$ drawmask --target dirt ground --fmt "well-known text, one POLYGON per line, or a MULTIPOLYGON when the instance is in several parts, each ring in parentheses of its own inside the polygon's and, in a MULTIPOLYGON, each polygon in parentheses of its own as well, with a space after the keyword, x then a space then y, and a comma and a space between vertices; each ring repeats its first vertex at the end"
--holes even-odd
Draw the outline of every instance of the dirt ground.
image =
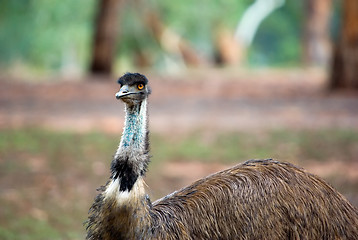
MULTIPOLYGON (((329 127, 346 128, 358 128, 358 99, 356 93, 328 93, 326 90, 325 73, 315 70, 283 70, 238 71, 209 70, 205 71, 191 71, 181 74, 169 76, 149 73, 150 85, 153 91, 150 97, 150 131, 169 133, 181 133, 198 129, 209 129, 213 131, 251 130, 255 131, 264 129, 287 128, 304 129, 329 127)), ((76 131, 100 130, 108 132, 121 132, 123 124, 123 105, 114 99, 114 94, 119 89, 114 78, 104 82, 94 78, 88 79, 63 80, 59 79, 40 83, 27 82, 22 79, 0 79, 0 128, 28 126, 39 126, 54 129, 68 129, 76 131)))
MULTIPOLYGON (((321 71, 309 69, 238 71, 217 69, 202 71, 188 71, 182 74, 166 75, 147 73, 152 91, 149 108, 151 131, 169 135, 178 135, 198 130, 204 130, 210 132, 244 131, 252 132, 283 128, 296 129, 339 128, 358 129, 358 94, 353 92, 329 93, 326 89, 326 75, 321 71)), ((119 134, 123 127, 123 104, 118 102, 113 95, 118 89, 115 78, 105 81, 99 78, 63 80, 59 78, 44 82, 28 81, 24 79, 14 79, 2 78, 0 92, 0 128, 35 127, 43 127, 56 130, 68 130, 82 132, 96 130, 119 134)), ((164 176, 175 190, 197 179, 227 166, 217 163, 209 164, 195 163, 185 164, 173 162, 163 166, 164 176)), ((335 171, 346 173, 354 181, 358 181, 358 162, 349 165, 334 163, 323 166, 315 163, 305 166, 310 171, 324 177, 335 171)), ((156 182, 156 187, 160 187, 161 183, 156 182)))

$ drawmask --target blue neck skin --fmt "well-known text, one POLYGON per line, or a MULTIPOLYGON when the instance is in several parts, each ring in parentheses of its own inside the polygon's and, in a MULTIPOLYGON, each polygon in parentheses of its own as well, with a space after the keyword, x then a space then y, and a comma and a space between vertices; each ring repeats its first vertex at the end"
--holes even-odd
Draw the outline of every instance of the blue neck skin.
POLYGON ((144 149, 146 135, 147 129, 146 130, 147 125, 146 104, 146 100, 143 100, 140 104, 131 106, 126 105, 126 113, 124 130, 122 136, 120 145, 117 154, 122 148, 122 150, 130 148, 140 150, 144 149))

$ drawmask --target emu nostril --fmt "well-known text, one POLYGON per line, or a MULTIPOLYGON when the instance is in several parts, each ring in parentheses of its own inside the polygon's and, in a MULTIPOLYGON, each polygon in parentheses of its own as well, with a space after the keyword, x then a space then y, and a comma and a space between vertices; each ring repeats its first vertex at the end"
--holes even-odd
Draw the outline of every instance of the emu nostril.
POLYGON ((115 95, 116 99, 120 99, 123 95, 125 95, 129 93, 129 91, 126 87, 122 87, 115 95))

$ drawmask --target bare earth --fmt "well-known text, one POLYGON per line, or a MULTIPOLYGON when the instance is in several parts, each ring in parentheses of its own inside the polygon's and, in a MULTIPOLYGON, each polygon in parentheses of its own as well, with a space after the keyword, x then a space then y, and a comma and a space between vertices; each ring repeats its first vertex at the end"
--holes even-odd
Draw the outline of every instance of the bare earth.
MULTIPOLYGON (((310 70, 281 71, 265 70, 254 72, 231 72, 216 70, 209 70, 205 72, 189 72, 184 74, 168 77, 147 73, 153 92, 150 98, 150 127, 152 131, 163 132, 183 132, 199 129, 210 129, 215 131, 252 130, 279 128, 291 128, 304 129, 329 127, 350 128, 358 128, 358 99, 355 93, 341 94, 328 94, 325 89, 325 76, 322 72, 310 70)), ((38 126, 56 129, 69 129, 77 131, 100 130, 111 132, 120 132, 123 124, 123 105, 114 99, 114 94, 119 89, 114 78, 108 81, 84 80, 68 81, 56 80, 44 83, 27 83, 0 79, 1 84, 0 93, 0 128, 27 126, 38 126)))

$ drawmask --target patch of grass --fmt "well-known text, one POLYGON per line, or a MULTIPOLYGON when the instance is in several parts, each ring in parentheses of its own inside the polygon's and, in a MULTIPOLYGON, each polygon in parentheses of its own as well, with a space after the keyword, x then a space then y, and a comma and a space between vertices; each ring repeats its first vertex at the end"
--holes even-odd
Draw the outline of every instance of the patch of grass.
POLYGON ((64 231, 57 229, 53 226, 47 221, 43 221, 24 216, 20 218, 16 219, 10 220, 8 227, 0 227, 0 239, 5 240, 46 240, 50 239, 54 240, 65 239, 83 239, 83 235, 76 233, 72 232, 64 231), (18 231, 13 231, 13 229, 18 229, 18 231))
MULTIPOLYGON (((111 135, 98 132, 83 133, 61 132, 50 131, 41 129, 0 130, 0 206, 0 239, 83 239, 84 233, 84 228, 82 224, 86 219, 88 210, 96 194, 95 189, 108 180, 110 162, 120 140, 118 135, 111 135)), ((155 170, 166 161, 194 161, 232 163, 242 162, 248 159, 257 158, 273 158, 298 163, 313 160, 324 162, 333 160, 350 162, 358 160, 358 130, 324 129, 307 131, 275 130, 253 134, 245 132, 210 134, 200 131, 176 138, 155 134, 151 134, 152 158, 151 168, 155 170)), ((159 178, 161 172, 156 171, 159 178)))
POLYGON ((350 161, 357 160, 358 154, 358 135, 357 131, 347 130, 339 130, 329 129, 331 130, 312 132, 307 132, 304 137, 303 141, 300 141, 300 146, 302 155, 314 159, 322 161, 326 159, 338 159, 346 161, 350 161))
POLYGON ((17 229, 21 229, 21 232, 19 232, 17 238, 20 239, 26 240, 27 239, 31 240, 34 239, 48 239, 48 236, 51 236, 51 239, 60 239, 60 235, 59 231, 53 228, 48 222, 44 221, 35 220, 31 218, 25 217, 23 218, 17 219, 17 221, 12 222, 12 226, 10 227, 17 229))
POLYGON ((197 132, 186 137, 175 140, 168 141, 165 137, 155 136, 152 140, 154 159, 161 161, 168 159, 192 160, 201 161, 218 161, 226 163, 231 163, 256 158, 275 158, 290 161, 299 162, 313 160, 325 160, 338 159, 342 161, 352 161, 358 157, 358 131, 351 130, 331 129, 308 131, 275 130, 254 134, 245 132, 225 133, 212 136, 210 141, 207 141, 202 133, 197 132))
POLYGON ((106 171, 100 174, 95 173, 96 162, 101 162, 107 167, 117 146, 117 137, 98 133, 89 133, 83 134, 67 132, 54 132, 41 129, 19 129, 15 130, 1 130, 0 137, 0 202, 2 207, 0 211, 0 239, 75 239, 74 236, 82 236, 76 239, 83 239, 84 231, 82 224, 86 219, 88 210, 95 194, 95 189, 106 182, 108 177, 106 171))

